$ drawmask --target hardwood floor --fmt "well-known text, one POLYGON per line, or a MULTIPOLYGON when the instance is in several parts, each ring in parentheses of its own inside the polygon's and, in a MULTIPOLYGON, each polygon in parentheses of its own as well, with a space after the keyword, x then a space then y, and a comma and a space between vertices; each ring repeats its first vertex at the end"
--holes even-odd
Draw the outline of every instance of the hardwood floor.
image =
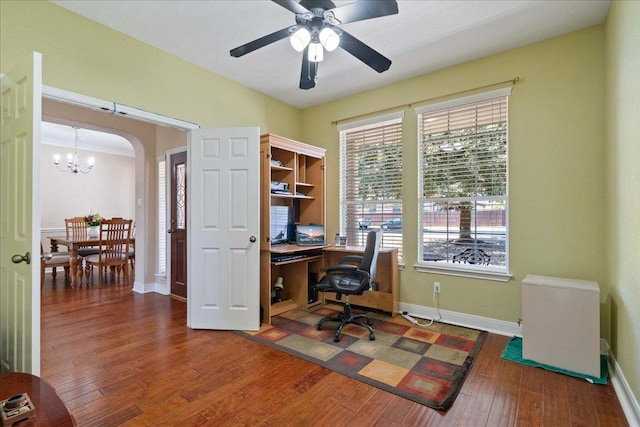
POLYGON ((434 410, 241 337, 233 332, 194 330, 186 328, 186 303, 158 294, 136 294, 127 286, 112 284, 99 289, 95 286, 72 289, 64 285, 63 274, 54 281, 48 272, 42 295, 42 375, 57 391, 73 413, 79 426, 238 425, 261 426, 515 426, 623 426, 627 424, 612 386, 591 385, 585 381, 501 360, 500 355, 509 337, 490 334, 453 406, 445 413, 434 410))

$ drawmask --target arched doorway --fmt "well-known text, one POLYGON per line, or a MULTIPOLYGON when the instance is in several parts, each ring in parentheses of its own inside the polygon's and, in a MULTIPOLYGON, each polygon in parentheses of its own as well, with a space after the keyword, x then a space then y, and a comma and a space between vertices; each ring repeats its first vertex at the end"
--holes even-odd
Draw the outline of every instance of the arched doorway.
MULTIPOLYGON (((186 146, 187 136, 186 130, 167 127, 119 116, 109 114, 65 103, 43 99, 43 120, 56 123, 79 126, 89 129, 116 134, 128 140, 134 149, 135 180, 132 184, 135 188, 136 250, 136 264, 134 286, 134 291, 142 293, 149 292, 170 293, 165 279, 157 269, 158 249, 157 245, 158 219, 157 205, 158 183, 157 159, 171 149, 186 146)), ((41 164, 48 163, 49 159, 42 158, 41 164)))

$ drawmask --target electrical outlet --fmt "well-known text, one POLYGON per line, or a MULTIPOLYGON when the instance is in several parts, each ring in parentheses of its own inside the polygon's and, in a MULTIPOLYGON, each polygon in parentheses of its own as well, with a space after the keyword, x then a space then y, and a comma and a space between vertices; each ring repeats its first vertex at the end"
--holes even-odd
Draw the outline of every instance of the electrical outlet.
POLYGON ((441 289, 440 286, 440 282, 434 282, 433 285, 433 292, 439 294, 441 289))

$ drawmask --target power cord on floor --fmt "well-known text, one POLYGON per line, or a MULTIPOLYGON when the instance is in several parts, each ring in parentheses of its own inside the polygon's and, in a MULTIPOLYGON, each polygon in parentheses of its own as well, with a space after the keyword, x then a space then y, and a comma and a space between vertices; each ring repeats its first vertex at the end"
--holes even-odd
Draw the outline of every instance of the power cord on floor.
POLYGON ((423 318, 429 322, 425 324, 418 321, 413 317, 420 317, 415 315, 411 315, 406 311, 402 312, 402 315, 404 318, 415 326, 422 327, 427 327, 432 325, 436 321, 440 321, 442 318, 441 314, 439 310, 439 298, 436 297, 437 294, 434 290, 433 295, 433 301, 438 317, 437 319, 431 318, 423 318))

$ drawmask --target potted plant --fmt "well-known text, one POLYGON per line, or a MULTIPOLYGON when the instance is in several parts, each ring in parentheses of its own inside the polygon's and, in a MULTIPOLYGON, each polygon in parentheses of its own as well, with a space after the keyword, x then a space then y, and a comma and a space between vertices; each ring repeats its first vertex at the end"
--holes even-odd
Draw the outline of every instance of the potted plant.
POLYGON ((88 236, 94 238, 99 237, 100 229, 100 225, 102 221, 102 216, 98 213, 91 213, 85 216, 84 220, 88 228, 88 236))

